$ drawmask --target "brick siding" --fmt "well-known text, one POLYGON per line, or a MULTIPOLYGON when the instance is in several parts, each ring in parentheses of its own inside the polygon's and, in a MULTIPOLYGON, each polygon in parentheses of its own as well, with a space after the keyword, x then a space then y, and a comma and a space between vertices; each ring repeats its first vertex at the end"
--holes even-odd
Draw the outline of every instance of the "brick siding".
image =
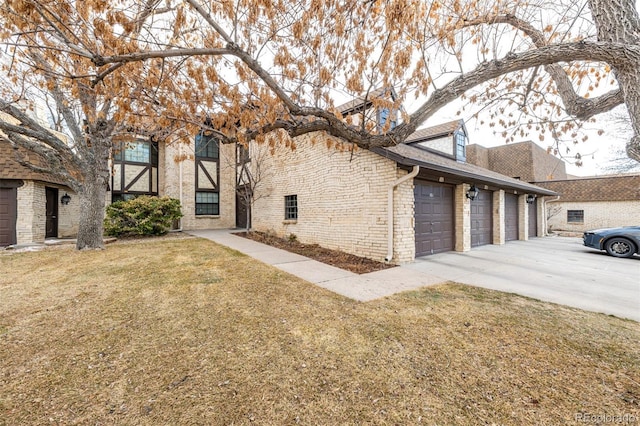
POLYGON ((183 230, 206 229, 222 229, 235 227, 235 144, 220 144, 220 173, 219 192, 220 214, 215 216, 195 216, 195 165, 193 143, 188 144, 181 144, 161 145, 159 152, 159 172, 158 186, 159 194, 178 199, 182 196, 181 203, 183 216, 181 220, 181 225, 183 230), (180 167, 182 167, 182 182, 180 182, 180 167), (182 194, 180 189, 182 183, 182 194))
POLYGON ((567 179, 565 164, 562 161, 534 143, 529 141, 502 145, 497 147, 487 148, 477 145, 467 145, 467 162, 512 177, 528 182, 537 182, 551 180, 567 179))
MULTIPOLYGON (((323 246, 382 261, 387 256, 387 198, 389 184, 408 172, 397 169, 395 162, 368 151, 342 152, 326 145, 327 139, 316 135, 308 135, 296 139, 296 149, 292 150, 280 145, 274 148, 272 154, 263 157, 263 168, 271 171, 256 191, 258 197, 253 208, 253 228, 260 231, 270 231, 282 236, 294 235, 303 243, 317 243, 323 246), (297 195, 298 220, 284 220, 284 199, 285 195, 297 195)), ((413 198, 413 184, 410 180, 398 186, 394 192, 394 253, 392 261, 397 264, 412 261, 415 253, 415 242, 413 228, 414 213, 413 198)))
POLYGON ((575 202, 552 202, 547 204, 547 215, 550 216, 547 221, 547 225, 550 231, 560 231, 583 232, 589 230, 601 228, 636 225, 640 224, 640 202, 636 201, 591 201, 589 202, 581 201, 575 202), (579 223, 569 223, 567 220, 567 210, 582 210, 584 213, 584 221, 579 223))

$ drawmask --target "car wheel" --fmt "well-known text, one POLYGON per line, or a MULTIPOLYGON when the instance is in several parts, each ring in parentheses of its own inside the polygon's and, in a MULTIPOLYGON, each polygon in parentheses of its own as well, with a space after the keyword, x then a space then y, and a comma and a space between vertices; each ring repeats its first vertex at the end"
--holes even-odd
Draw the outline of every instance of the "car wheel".
POLYGON ((618 237, 610 239, 606 242, 605 247, 608 254, 612 256, 617 257, 627 258, 633 256, 636 250, 634 245, 630 240, 623 238, 618 237))

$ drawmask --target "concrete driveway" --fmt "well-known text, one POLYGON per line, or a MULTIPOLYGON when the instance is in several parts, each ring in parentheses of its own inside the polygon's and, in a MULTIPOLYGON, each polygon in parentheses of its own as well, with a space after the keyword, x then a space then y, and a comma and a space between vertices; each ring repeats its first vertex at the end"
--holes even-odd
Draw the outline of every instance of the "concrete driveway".
POLYGON ((614 258, 596 250, 585 248, 580 238, 555 237, 533 238, 528 241, 513 241, 502 246, 486 245, 464 253, 451 252, 419 258, 413 263, 401 267, 461 283, 528 296, 534 298, 640 321, 640 256, 627 259, 614 258))

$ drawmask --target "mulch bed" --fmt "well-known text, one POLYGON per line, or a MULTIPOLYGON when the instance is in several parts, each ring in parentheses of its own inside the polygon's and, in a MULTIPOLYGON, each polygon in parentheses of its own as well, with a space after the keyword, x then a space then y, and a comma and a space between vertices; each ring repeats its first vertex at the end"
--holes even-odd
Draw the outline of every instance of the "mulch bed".
POLYGON ((254 231, 250 232, 240 232, 233 234, 246 238, 313 259, 320 262, 353 272, 358 274, 362 274, 390 268, 395 266, 335 250, 324 248, 316 244, 304 244, 295 239, 287 239, 278 237, 272 234, 254 231))

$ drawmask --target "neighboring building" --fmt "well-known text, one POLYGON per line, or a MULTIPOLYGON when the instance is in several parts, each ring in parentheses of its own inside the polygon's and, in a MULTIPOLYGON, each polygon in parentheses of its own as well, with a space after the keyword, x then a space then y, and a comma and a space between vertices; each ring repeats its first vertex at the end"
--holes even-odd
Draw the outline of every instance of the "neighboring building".
POLYGON ((547 188, 558 193, 560 197, 547 203, 548 231, 562 231, 581 232, 601 228, 640 225, 640 174, 628 174, 577 178, 559 181, 538 182, 537 185, 547 188))
POLYGON ((559 231, 582 232, 590 229, 633 225, 640 225, 640 174, 608 175, 589 177, 578 177, 567 175, 564 162, 530 141, 487 148, 477 145, 470 145, 467 150, 467 160, 475 164, 515 178, 523 180, 556 192, 558 197, 547 200, 547 231, 559 231))
POLYGON ((565 163, 560 159, 550 154, 532 141, 511 143, 489 148, 474 144, 467 146, 467 162, 526 182, 540 182, 552 180, 561 180, 569 178, 566 172, 565 163))

